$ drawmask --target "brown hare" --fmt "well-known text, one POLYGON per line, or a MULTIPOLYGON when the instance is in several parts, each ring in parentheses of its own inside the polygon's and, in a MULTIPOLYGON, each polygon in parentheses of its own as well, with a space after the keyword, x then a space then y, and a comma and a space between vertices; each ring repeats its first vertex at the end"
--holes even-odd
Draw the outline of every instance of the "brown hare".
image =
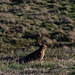
POLYGON ((48 47, 46 45, 41 43, 42 42, 38 40, 40 46, 39 49, 26 56, 23 57, 17 60, 17 62, 22 63, 22 62, 27 63, 31 61, 39 60, 40 62, 43 58, 45 53, 45 49, 48 47))

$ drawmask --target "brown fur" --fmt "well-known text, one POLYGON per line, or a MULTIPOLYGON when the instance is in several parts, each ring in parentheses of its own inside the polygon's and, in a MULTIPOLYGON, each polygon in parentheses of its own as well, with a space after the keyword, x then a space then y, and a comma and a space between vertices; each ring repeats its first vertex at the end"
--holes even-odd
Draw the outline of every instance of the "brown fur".
POLYGON ((22 62, 26 63, 32 61, 39 60, 40 62, 43 58, 45 53, 45 49, 48 47, 44 44, 40 44, 42 43, 39 41, 38 41, 40 45, 39 49, 26 56, 23 57, 17 60, 17 62, 22 63, 22 62))

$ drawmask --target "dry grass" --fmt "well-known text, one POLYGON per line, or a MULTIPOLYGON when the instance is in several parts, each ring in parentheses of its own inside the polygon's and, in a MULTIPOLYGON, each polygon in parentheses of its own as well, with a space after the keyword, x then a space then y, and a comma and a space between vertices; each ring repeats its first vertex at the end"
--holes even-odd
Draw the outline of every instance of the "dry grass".
POLYGON ((46 75, 67 75, 67 73, 71 72, 71 74, 74 74, 75 68, 75 30, 75 25, 73 20, 75 20, 75 15, 74 11, 75 7, 75 1, 73 0, 53 0, 55 1, 49 0, 28 0, 0 0, 0 71, 1 69, 0 74, 9 75, 16 75, 20 74, 21 75, 27 74, 29 75, 30 73, 34 75, 37 73, 37 75, 45 74, 46 75), (47 44, 49 48, 46 51, 44 60, 41 62, 35 61, 37 62, 32 62, 28 64, 18 64, 14 61, 19 57, 21 57, 26 55, 37 49, 36 47, 38 46, 37 41, 38 39, 42 40, 42 42, 47 44))
POLYGON ((0 0, 0 4, 10 4, 10 0, 0 0))
MULTIPOLYGON (((27 54, 29 54, 30 50, 20 51, 19 49, 18 53, 14 52, 12 54, 14 55, 11 55, 11 57, 7 56, 10 55, 11 54, 6 55, 4 54, 2 54, 6 56, 1 58, 0 59, 0 65, 1 67, 0 68, 1 72, 0 73, 3 74, 10 74, 8 75, 13 74, 22 74, 20 75, 28 74, 29 75, 38 73, 36 74, 42 74, 49 75, 47 74, 55 75, 62 74, 66 75, 70 72, 74 71, 75 67, 74 68, 75 62, 75 58, 74 54, 75 48, 69 48, 63 47, 65 48, 58 48, 50 49, 50 48, 46 50, 45 57, 41 62, 37 61, 29 62, 31 63, 20 64, 16 63, 15 60, 16 59, 19 57, 22 57, 22 55, 25 56, 25 52, 27 54)), ((1 52, 0 55, 2 55, 1 52)))
POLYGON ((8 13, 0 13, 0 21, 1 23, 10 24, 8 23, 12 24, 10 23, 16 23, 17 21, 16 17, 17 19, 17 17, 12 14, 8 13))

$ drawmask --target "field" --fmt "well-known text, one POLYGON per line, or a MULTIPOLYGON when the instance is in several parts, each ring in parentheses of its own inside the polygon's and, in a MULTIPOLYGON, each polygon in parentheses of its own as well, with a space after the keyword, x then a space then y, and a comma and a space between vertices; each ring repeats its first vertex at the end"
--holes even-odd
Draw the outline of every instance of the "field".
POLYGON ((8 53, 0 53, 0 56, 3 58, 0 58, 0 70, 1 70, 0 74, 9 75, 15 75, 13 74, 18 75, 35 75, 35 74, 39 75, 37 74, 42 75, 40 74, 45 75, 69 75, 70 72, 70 75, 74 75, 75 73, 75 48, 72 48, 64 47, 62 48, 53 48, 55 49, 48 48, 46 51, 44 59, 40 62, 38 61, 32 61, 34 62, 20 64, 15 62, 16 58, 17 60, 19 56, 20 57, 23 55, 24 56, 28 54, 29 53, 31 53, 31 50, 28 49, 27 54, 24 54, 27 52, 21 51, 13 53, 15 52, 13 52, 6 54, 8 53))
POLYGON ((0 0, 0 75, 38 75, 75 75, 75 1, 73 0, 27 0, 0 0), (39 47, 37 40, 39 39, 45 44, 48 46, 47 50, 45 51, 45 55, 44 59, 40 62, 37 60, 38 61, 33 61, 29 63, 24 63, 22 64, 16 63, 16 59, 20 58, 27 55, 32 52, 38 49, 39 47))

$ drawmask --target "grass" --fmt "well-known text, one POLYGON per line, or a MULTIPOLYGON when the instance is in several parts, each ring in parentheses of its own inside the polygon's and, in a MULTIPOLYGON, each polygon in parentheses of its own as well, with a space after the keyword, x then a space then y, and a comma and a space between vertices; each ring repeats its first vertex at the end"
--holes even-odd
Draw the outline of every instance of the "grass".
MULTIPOLYGON (((11 75, 14 74, 27 74, 29 75, 30 73, 35 74, 44 74, 48 75, 49 73, 53 73, 50 75, 58 75, 62 73, 62 75, 67 75, 68 73, 72 75, 73 74, 75 73, 75 38, 74 32, 75 34, 75 23, 71 22, 74 21, 75 21, 75 1, 67 0, 69 1, 62 1, 64 0, 59 1, 45 0, 33 1, 29 3, 17 2, 19 0, 12 1, 6 0, 6 2, 2 2, 5 0, 2 0, 0 6, 0 69, 3 73, 7 74, 11 72, 11 75), (38 39, 42 40, 42 42, 48 45, 48 49, 46 50, 45 57, 42 62, 37 61, 26 64, 18 64, 14 61, 19 57, 25 56, 28 54, 32 52, 38 48, 38 44, 37 41, 38 39), (19 28, 20 26, 24 29, 19 28), (48 43, 50 40, 50 44, 48 43), (54 6, 51 5, 56 5, 54 6), (69 17, 70 19, 67 18, 69 17), (45 40, 46 42, 43 41, 45 40), (51 13, 50 11, 51 9, 51 13), (64 19, 63 17, 64 15, 64 19), (40 34, 37 34, 38 33, 40 34)), ((1 75, 1 71, 0 73, 1 75)))
MULTIPOLYGON (((55 64, 49 62, 45 62, 43 61, 43 62, 31 62, 31 63, 27 63, 27 64, 17 64, 17 63, 13 63, 12 62, 9 64, 9 63, 4 63, 4 64, 0 65, 1 66, 0 69, 1 71, 8 72, 9 75, 9 72, 11 72, 13 71, 17 73, 17 72, 21 72, 22 70, 25 70, 26 71, 27 68, 28 70, 30 69, 30 72, 33 69, 34 72, 37 69, 37 72, 40 69, 42 71, 42 69, 47 69, 48 70, 48 69, 53 69, 55 67, 55 64), (31 69, 30 69, 31 68, 31 69)), ((19 74, 19 73, 18 74, 19 74)))
MULTIPOLYGON (((0 53, 0 57, 1 57, 2 57, 2 60, 1 58, 0 61, 0 70, 3 72, 7 72, 9 75, 10 71, 12 74, 12 71, 18 74, 22 72, 23 70, 25 73, 23 74, 27 74, 26 73, 26 69, 29 74, 28 70, 30 70, 30 72, 31 74, 33 70, 34 74, 33 72, 34 75, 36 71, 38 74, 39 72, 38 73, 39 69, 44 73, 45 71, 45 73, 48 72, 47 74, 53 71, 54 74, 56 71, 57 74, 62 73, 62 74, 65 73, 60 71, 65 71, 66 74, 68 70, 68 73, 70 73, 74 71, 75 67, 75 59, 74 61, 75 57, 75 54, 73 54, 74 52, 74 48, 69 48, 65 47, 61 48, 56 48, 50 49, 50 48, 46 50, 45 57, 41 62, 37 61, 29 62, 31 63, 27 63, 23 64, 25 63, 21 64, 15 62, 15 60, 19 57, 25 56, 33 51, 30 50, 18 51, 18 54, 17 52, 13 52, 12 54, 9 52, 8 55, 6 53, 6 55, 2 53, 1 55, 0 53), (7 55, 9 57, 11 58, 8 58, 8 61, 7 59, 7 55), (6 58, 4 58, 1 56, 3 56, 6 58), (12 55, 10 57, 10 55, 10 54, 12 55)), ((42 74, 41 71, 40 74, 42 74)))
POLYGON ((13 69, 18 70, 23 70, 25 68, 42 68, 40 69, 45 68, 53 69, 55 65, 56 64, 53 64, 49 62, 45 62, 39 63, 41 62, 36 62, 34 63, 33 61, 32 63, 24 64, 19 64, 15 63, 13 64, 9 63, 11 64, 6 64, 2 66, 1 65, 1 70, 5 69, 4 70, 7 68, 10 70, 15 70, 13 69), (5 67, 5 68, 4 69, 4 67, 5 67))

